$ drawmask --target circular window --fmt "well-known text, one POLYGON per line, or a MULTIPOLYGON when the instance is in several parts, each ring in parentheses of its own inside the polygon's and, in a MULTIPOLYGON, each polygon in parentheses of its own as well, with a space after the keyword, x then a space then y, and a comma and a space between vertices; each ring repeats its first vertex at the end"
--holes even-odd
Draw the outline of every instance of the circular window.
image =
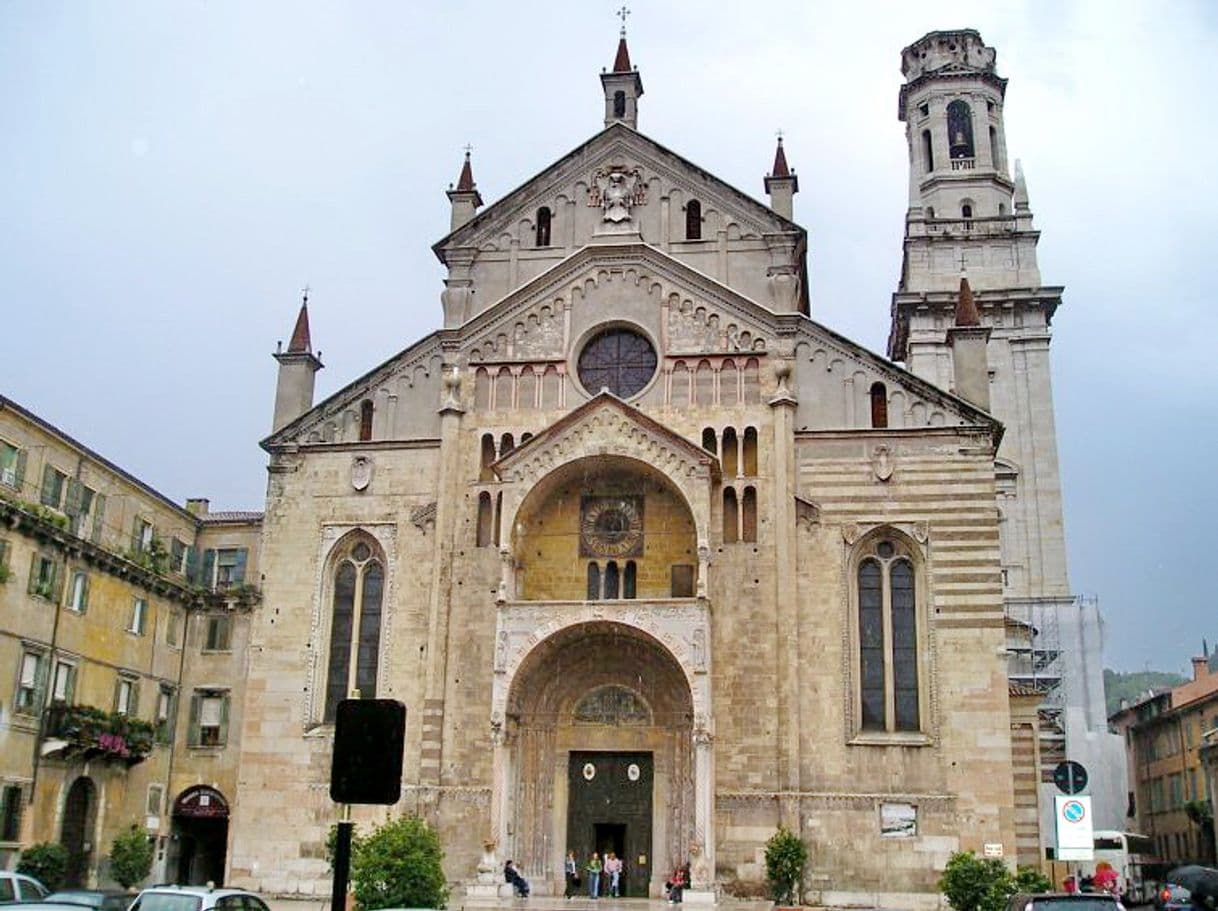
POLYGON ((654 347, 646 337, 629 329, 617 327, 603 330, 592 337, 579 355, 577 366, 579 380, 588 393, 594 395, 605 389, 623 399, 633 396, 647 386, 656 372, 657 357, 654 347))

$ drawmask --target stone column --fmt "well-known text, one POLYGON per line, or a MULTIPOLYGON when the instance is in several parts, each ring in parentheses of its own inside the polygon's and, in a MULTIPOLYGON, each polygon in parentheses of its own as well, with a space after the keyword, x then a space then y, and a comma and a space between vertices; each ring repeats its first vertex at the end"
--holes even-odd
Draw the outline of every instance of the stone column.
POLYGON ((692 736, 694 755, 694 779, 695 841, 690 847, 690 887, 684 897, 689 904, 713 904, 715 900, 714 872, 715 868, 715 785, 713 736, 708 719, 702 719, 702 723, 694 729, 692 736))
POLYGON ((797 402, 790 392, 788 384, 791 374, 791 362, 781 358, 772 367, 777 383, 776 395, 770 400, 773 422, 773 528, 776 564, 776 619, 779 721, 778 760, 780 780, 785 791, 798 791, 800 778, 799 719, 798 593, 797 588, 795 497, 797 490, 797 475, 794 457, 794 421, 797 402))

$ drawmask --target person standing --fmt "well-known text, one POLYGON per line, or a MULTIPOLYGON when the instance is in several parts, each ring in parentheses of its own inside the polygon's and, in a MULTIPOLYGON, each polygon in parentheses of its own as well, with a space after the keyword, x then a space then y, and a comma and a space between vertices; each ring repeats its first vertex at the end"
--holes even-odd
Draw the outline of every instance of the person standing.
POLYGON ((588 894, 591 899, 599 899, 599 881, 602 868, 602 864, 598 853, 594 851, 591 856, 585 868, 588 879, 588 894))
POLYGON ((619 897, 620 887, 620 878, 623 867, 621 859, 617 857, 614 852, 610 852, 607 856, 604 866, 605 871, 609 878, 608 891, 609 896, 615 898, 619 897))
POLYGON ((578 873, 578 867, 574 851, 568 851, 564 865, 565 886, 564 899, 570 899, 575 895, 580 883, 578 873))

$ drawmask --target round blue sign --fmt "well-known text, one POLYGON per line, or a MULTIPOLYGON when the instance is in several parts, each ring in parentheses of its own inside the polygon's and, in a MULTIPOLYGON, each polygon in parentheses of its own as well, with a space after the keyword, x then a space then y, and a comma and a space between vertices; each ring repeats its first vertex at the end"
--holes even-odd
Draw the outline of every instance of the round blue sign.
POLYGON ((1062 809, 1062 815, 1069 823, 1077 823, 1082 821, 1086 814, 1085 808, 1082 803, 1076 800, 1070 800, 1063 804, 1062 809))

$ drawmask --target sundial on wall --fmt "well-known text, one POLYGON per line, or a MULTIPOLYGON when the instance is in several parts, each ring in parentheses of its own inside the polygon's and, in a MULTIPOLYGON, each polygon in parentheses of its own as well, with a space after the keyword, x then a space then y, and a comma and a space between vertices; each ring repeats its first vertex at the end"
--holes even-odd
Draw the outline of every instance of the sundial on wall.
POLYGON ((580 555, 585 557, 618 558, 640 556, 643 551, 643 498, 636 496, 584 496, 581 501, 580 540, 580 555))

